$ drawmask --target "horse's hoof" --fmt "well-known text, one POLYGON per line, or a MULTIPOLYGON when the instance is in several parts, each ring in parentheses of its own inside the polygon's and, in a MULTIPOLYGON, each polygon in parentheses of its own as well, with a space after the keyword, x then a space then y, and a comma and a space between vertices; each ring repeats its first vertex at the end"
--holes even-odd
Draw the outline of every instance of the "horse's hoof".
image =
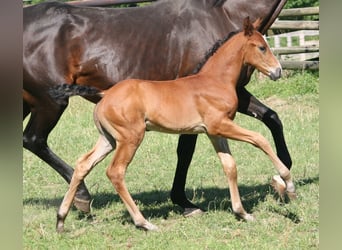
POLYGON ((81 211, 85 213, 89 213, 90 211, 90 200, 86 200, 80 199, 76 197, 75 197, 73 202, 76 208, 81 211))
POLYGON ((276 193, 280 196, 281 200, 284 200, 285 196, 286 186, 286 184, 282 178, 278 175, 274 175, 272 178, 271 185, 274 189, 276 193))
POLYGON ((186 217, 191 217, 196 215, 200 215, 204 213, 204 211, 198 208, 185 208, 184 213, 183 211, 183 216, 186 217))

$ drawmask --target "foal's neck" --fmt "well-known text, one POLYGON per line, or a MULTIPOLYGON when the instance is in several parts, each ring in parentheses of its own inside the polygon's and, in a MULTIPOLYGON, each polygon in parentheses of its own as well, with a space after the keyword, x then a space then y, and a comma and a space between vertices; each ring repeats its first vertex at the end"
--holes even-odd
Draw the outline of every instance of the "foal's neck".
POLYGON ((204 75, 209 76, 212 78, 216 78, 218 82, 234 84, 236 86, 243 65, 244 55, 244 46, 247 42, 247 38, 242 33, 238 33, 223 44, 217 51, 214 55, 210 57, 206 63, 203 66, 198 75, 204 75))

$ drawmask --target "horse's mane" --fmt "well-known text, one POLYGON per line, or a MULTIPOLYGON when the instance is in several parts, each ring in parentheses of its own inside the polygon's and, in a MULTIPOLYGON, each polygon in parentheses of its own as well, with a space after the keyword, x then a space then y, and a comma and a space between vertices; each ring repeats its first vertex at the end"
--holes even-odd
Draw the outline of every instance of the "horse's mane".
POLYGON ((207 51, 205 56, 203 60, 197 64, 197 65, 193 71, 192 73, 195 74, 197 74, 208 60, 211 56, 213 56, 218 49, 228 40, 233 36, 239 32, 240 31, 235 31, 231 32, 226 36, 222 39, 220 39, 207 51))

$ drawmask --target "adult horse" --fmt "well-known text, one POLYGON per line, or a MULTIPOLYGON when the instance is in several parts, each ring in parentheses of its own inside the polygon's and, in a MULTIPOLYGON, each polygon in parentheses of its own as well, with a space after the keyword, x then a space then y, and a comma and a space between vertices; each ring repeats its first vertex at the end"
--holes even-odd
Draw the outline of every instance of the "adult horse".
MULTIPOLYGON (((72 177, 73 169, 52 151, 47 144, 48 135, 57 123, 68 104, 68 98, 58 102, 52 99, 47 92, 50 87, 64 83, 84 85, 105 89, 126 78, 135 78, 157 80, 173 79, 192 74, 195 67, 215 41, 222 38, 230 32, 241 28, 243 18, 249 15, 252 21, 259 17, 264 19, 258 31, 265 33, 278 15, 287 0, 265 0, 252 3, 247 0, 161 0, 147 6, 137 8, 115 9, 78 7, 60 3, 45 3, 23 8, 23 118, 32 113, 23 133, 23 146, 35 154, 51 166, 69 183, 72 177)), ((248 83, 254 68, 245 66, 242 71, 237 88, 239 102, 238 111, 263 121, 271 129, 278 155, 285 165, 290 169, 291 159, 285 143, 281 121, 275 112, 260 102, 243 87, 248 83)), ((186 215, 199 209, 187 199, 184 191, 187 172, 195 147, 197 135, 181 135, 177 149, 178 163, 171 193, 172 201, 185 209, 186 215)), ((79 186, 74 202, 81 211, 89 211, 91 197, 84 183, 79 186)), ((100 99, 89 96, 85 98, 95 103, 100 99)))

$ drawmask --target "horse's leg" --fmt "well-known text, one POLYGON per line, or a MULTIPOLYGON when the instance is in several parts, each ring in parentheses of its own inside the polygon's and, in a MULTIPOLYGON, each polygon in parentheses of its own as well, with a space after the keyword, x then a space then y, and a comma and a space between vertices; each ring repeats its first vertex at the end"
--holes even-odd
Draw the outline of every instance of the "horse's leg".
MULTIPOLYGON (((48 147, 47 142, 48 136, 58 121, 68 104, 68 101, 58 104, 49 100, 41 100, 42 102, 38 100, 34 100, 34 105, 31 105, 31 115, 23 133, 23 146, 43 160, 53 168, 54 168, 69 184, 73 173, 73 169, 61 159, 48 147)), ((90 199, 91 197, 84 183, 82 182, 77 192, 75 199, 75 206, 82 211, 86 212, 90 212, 90 199)), ((24 107, 29 104, 25 101, 24 101, 24 107)))
POLYGON ((246 220, 254 220, 253 216, 245 211, 241 202, 240 195, 238 190, 237 179, 237 171, 236 164, 230 152, 228 144, 226 139, 221 137, 213 136, 208 135, 220 159, 225 174, 228 180, 229 189, 231 197, 232 208, 234 213, 238 216, 246 220))
POLYGON ((31 111, 30 108, 29 104, 27 102, 23 100, 23 120, 27 117, 28 113, 29 115, 31 111))
POLYGON ((285 182, 284 189, 279 189, 279 194, 282 198, 286 192, 288 197, 292 199, 296 198, 295 187, 292 180, 291 176, 290 171, 282 162, 274 152, 271 146, 267 140, 260 134, 240 127, 231 120, 227 118, 221 121, 220 126, 215 132, 215 134, 218 134, 230 139, 233 139, 242 141, 247 142, 259 148, 265 152, 269 157, 273 163, 280 176, 285 182))
POLYGON ((89 173, 94 166, 105 158, 113 149, 113 147, 104 136, 101 135, 93 149, 79 158, 72 177, 69 187, 68 191, 66 193, 57 213, 57 219, 56 228, 58 232, 63 232, 64 228, 64 222, 67 215, 70 209, 73 200, 74 200, 77 189, 78 186, 82 183, 84 179, 89 173))
POLYGON ((173 203, 178 205, 184 209, 184 216, 190 216, 195 214, 202 213, 202 210, 188 200, 185 193, 185 186, 188 169, 194 152, 197 138, 197 135, 180 135, 178 145, 177 151, 178 161, 172 188, 171 193, 171 199, 173 203))
POLYGON ((136 227, 141 228, 145 230, 156 230, 157 228, 156 226, 146 220, 135 203, 127 189, 124 178, 128 164, 130 163, 142 139, 138 138, 136 142, 117 142, 117 146, 114 158, 110 165, 107 169, 106 173, 108 178, 109 178, 118 194, 125 205, 133 220, 136 227))
POLYGON ((262 121, 270 130, 272 134, 275 144, 278 156, 288 169, 290 169, 292 165, 292 161, 285 140, 283 132, 283 126, 276 112, 266 106, 257 99, 243 87, 237 89, 238 98, 239 102, 238 111, 244 114, 246 114, 262 121))

